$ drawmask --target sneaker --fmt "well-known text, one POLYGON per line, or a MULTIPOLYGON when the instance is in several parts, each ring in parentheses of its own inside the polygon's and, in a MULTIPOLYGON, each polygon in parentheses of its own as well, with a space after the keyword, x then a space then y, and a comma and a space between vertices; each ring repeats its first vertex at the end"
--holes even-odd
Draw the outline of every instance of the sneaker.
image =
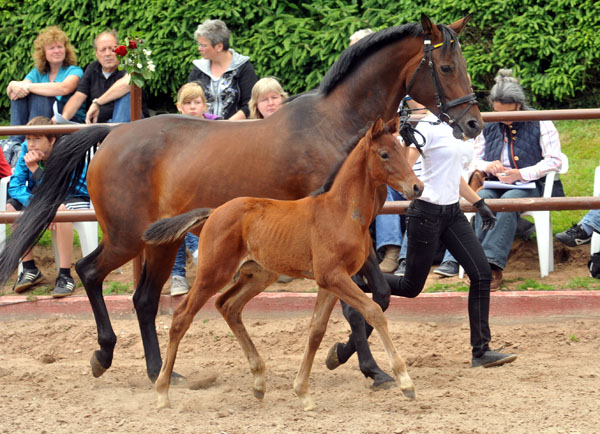
POLYGON ((13 290, 17 293, 21 293, 31 287, 41 282, 44 278, 40 270, 36 268, 37 269, 25 269, 20 273, 16 284, 13 290))
POLYGON ((498 366, 509 363, 513 362, 517 358, 517 354, 504 354, 497 351, 491 350, 487 350, 482 356, 478 357, 473 357, 472 362, 472 367, 482 367, 486 368, 498 366))
POLYGON ((75 288, 75 284, 73 278, 69 276, 59 275, 56 281, 56 285, 54 289, 51 294, 53 298, 59 298, 67 296, 72 294, 75 288))
POLYGON ((580 224, 575 224, 566 231, 555 234, 555 238, 564 244, 570 247, 574 247, 590 243, 592 235, 588 235, 580 224))
POLYGON ((397 268, 394 272, 394 275, 402 277, 405 274, 406 270, 406 261, 405 259, 401 259, 397 268))
POLYGON ((172 276, 171 281, 170 296, 177 296, 187 294, 189 291, 189 284, 186 278, 182 276, 177 276, 172 276))
POLYGON ((445 261, 440 264, 440 266, 434 269, 433 272, 442 276, 447 277, 451 277, 455 276, 459 274, 459 264, 454 261, 445 261))
POLYGON ((277 282, 280 283, 288 283, 295 279, 294 278, 283 274, 282 274, 278 277, 277 282))

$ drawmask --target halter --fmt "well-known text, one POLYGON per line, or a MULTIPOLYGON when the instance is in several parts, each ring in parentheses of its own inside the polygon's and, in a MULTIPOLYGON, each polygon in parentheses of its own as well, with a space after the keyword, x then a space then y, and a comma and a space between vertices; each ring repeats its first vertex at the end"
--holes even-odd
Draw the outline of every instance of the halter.
MULTIPOLYGON (((436 106, 439 110, 438 118, 445 122, 453 128, 458 128, 462 133, 462 129, 457 122, 465 116, 472 106, 477 104, 476 95, 472 93, 453 100, 448 103, 440 82, 433 58, 433 51, 443 46, 444 42, 432 45, 431 40, 426 37, 424 43, 424 54, 418 66, 414 72, 409 82, 406 92, 409 95, 412 86, 417 74, 425 63, 429 67, 433 83, 436 106), (465 103, 469 104, 457 119, 455 119, 446 112, 451 108, 465 103)), ((400 108, 403 109, 404 100, 400 108)), ((452 44, 455 41, 451 40, 452 44)))

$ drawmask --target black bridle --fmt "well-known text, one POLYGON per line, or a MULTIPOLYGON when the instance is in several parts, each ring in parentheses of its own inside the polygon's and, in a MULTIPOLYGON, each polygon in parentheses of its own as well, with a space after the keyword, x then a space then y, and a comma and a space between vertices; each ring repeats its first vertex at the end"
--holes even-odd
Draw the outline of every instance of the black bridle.
MULTIPOLYGON (((462 134, 463 132, 458 122, 463 118, 473 105, 477 104, 476 94, 472 93, 448 102, 440 82, 439 78, 433 57, 434 50, 443 46, 444 42, 432 45, 430 39, 426 36, 424 42, 424 55, 412 76, 407 87, 406 94, 410 96, 410 90, 420 69, 426 64, 429 69, 432 77, 436 106, 439 111, 438 118, 446 123, 454 129, 458 128, 462 134), (453 118, 448 112, 448 110, 462 104, 467 104, 466 108, 457 118, 453 118)), ((406 112, 404 108, 404 101, 403 99, 400 107, 401 117, 401 130, 408 121, 408 115, 405 120, 401 113, 406 112)), ((417 147, 421 153, 420 147, 417 147)), ((455 41, 451 40, 452 44, 455 41)))

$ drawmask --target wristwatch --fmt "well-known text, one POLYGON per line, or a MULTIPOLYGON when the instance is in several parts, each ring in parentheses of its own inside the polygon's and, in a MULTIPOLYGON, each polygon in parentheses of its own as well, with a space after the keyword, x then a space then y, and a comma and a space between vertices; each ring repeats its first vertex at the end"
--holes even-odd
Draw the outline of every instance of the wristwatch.
POLYGON ((101 105, 98 101, 98 98, 94 98, 92 101, 92 104, 96 104, 99 108, 101 105))

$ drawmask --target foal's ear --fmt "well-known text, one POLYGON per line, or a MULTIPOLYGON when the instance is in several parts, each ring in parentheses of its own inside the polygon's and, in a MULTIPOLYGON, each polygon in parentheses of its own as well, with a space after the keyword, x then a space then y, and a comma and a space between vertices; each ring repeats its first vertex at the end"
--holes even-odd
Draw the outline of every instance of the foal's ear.
POLYGON ((433 24, 429 18, 428 16, 423 13, 421 15, 421 23, 423 30, 424 34, 429 36, 432 40, 438 40, 437 36, 438 36, 440 32, 436 25, 433 24))
POLYGON ((399 132, 398 127, 399 129, 399 123, 400 119, 397 113, 394 118, 393 118, 385 124, 387 128, 390 133, 397 135, 399 132))
POLYGON ((468 14, 468 15, 461 19, 455 22, 448 26, 450 28, 458 34, 460 34, 468 22, 472 17, 472 14, 468 14))
POLYGON ((371 127, 369 131, 369 136, 370 134, 371 138, 376 138, 380 135, 381 135, 384 129, 384 123, 380 115, 377 118, 371 127))

